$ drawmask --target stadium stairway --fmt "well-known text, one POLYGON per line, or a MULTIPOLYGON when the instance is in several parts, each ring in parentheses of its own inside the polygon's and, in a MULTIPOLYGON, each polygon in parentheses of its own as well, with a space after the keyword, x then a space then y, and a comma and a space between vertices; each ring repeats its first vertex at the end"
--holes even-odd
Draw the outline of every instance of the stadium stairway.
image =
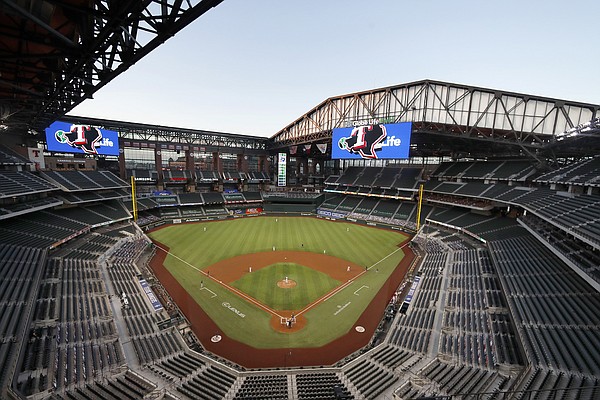
MULTIPOLYGON (((462 335, 443 330, 451 324, 467 323, 465 331, 476 341, 467 343, 482 343, 474 333, 481 334, 486 343, 494 329, 483 325, 481 308, 489 300, 499 316, 506 305, 499 299, 486 300, 484 292, 502 293, 488 281, 494 274, 481 248, 473 248, 473 244, 458 234, 437 231, 416 239, 428 252, 418 270, 423 279, 408 313, 403 316, 397 315, 383 344, 359 356, 343 367, 334 368, 333 376, 325 376, 323 369, 298 372, 284 372, 286 384, 266 385, 262 390, 260 379, 247 377, 243 374, 204 356, 190 351, 179 336, 158 330, 147 299, 138 287, 137 276, 141 271, 134 262, 144 255, 145 247, 132 237, 109 246, 115 241, 93 235, 94 240, 78 248, 80 252, 73 253, 63 261, 73 266, 90 261, 77 259, 88 254, 97 254, 109 247, 110 257, 100 257, 100 276, 92 276, 92 289, 97 279, 106 282, 106 303, 111 309, 128 368, 136 371, 144 379, 158 383, 154 393, 161 393, 166 397, 200 398, 199 392, 206 398, 278 398, 287 389, 288 398, 312 398, 323 395, 323 389, 306 390, 306 383, 333 382, 337 379, 355 399, 398 395, 399 399, 408 396, 506 390, 512 387, 519 368, 503 370, 493 365, 487 365, 478 357, 460 354, 460 348, 442 346, 444 336, 462 339, 462 335), (124 312, 118 294, 121 287, 131 288, 131 311, 124 312), (148 357, 140 359, 140 346, 148 351, 148 357)), ((561 371, 557 373, 550 372, 543 366, 523 375, 518 388, 535 390, 549 388, 575 387, 584 395, 587 387, 597 381, 585 374, 561 371)), ((112 377, 102 384, 87 383, 72 391, 66 398, 92 397, 109 398, 110 388, 127 398, 136 397, 135 388, 123 388, 112 377)), ((40 287, 44 301, 40 302, 39 315, 50 315, 45 301, 54 291, 50 281, 40 287)), ((68 291, 81 290, 76 281, 80 270, 73 267, 71 277, 63 283, 68 291)), ((544 309, 536 309, 533 304, 523 309, 546 316, 544 309)), ((510 324, 508 319, 499 318, 489 323, 510 324)), ((547 337, 557 343, 561 340, 551 331, 547 337)), ((29 363, 39 365, 40 361, 34 357, 29 363)), ((545 280, 532 286, 546 285, 545 280)), ((564 314, 565 319, 578 317, 564 314)), ((575 362, 566 358, 561 363, 575 362)), ((514 357, 506 356, 516 365, 514 357)), ((67 310, 74 311, 69 302, 67 310)))

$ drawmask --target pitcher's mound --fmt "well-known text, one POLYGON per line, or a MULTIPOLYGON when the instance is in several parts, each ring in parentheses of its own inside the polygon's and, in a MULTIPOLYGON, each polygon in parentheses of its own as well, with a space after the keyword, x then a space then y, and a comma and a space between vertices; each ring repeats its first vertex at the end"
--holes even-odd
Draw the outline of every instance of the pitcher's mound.
POLYGON ((280 288, 282 288, 286 289, 295 287, 297 285, 296 281, 289 279, 287 281, 285 280, 281 280, 277 282, 277 286, 280 288))

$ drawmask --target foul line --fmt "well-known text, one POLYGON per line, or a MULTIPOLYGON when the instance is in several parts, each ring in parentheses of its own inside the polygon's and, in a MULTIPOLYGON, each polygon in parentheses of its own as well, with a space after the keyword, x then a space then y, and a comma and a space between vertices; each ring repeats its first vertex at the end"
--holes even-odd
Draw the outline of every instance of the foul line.
POLYGON ((327 294, 321 298, 310 304, 306 307, 297 313, 296 312, 296 316, 301 315, 320 303, 328 300, 349 286, 369 270, 399 251, 409 244, 409 242, 405 242, 404 244, 369 267, 354 278, 348 281, 333 291, 327 294))
POLYGON ((283 318, 283 317, 273 310, 238 290, 209 275, 205 272, 179 257, 171 253, 165 249, 159 246, 154 243, 155 246, 164 252, 168 255, 170 255, 193 269, 203 274, 208 278, 213 280, 216 283, 228 289, 232 292, 237 294, 241 297, 249 302, 254 304, 265 311, 273 315, 283 318))
POLYGON ((176 255, 171 253, 165 249, 159 246, 154 242, 153 243, 156 248, 158 248, 167 254, 177 259, 195 270, 199 272, 203 273, 208 276, 208 275, 201 270, 176 255))
POLYGON ((207 288, 203 287, 202 288, 201 286, 200 291, 205 290, 210 291, 208 292, 212 293, 213 297, 212 295, 211 298, 217 297, 217 294, 211 290, 207 288))
MULTIPOLYGON (((208 278, 237 294, 244 299, 254 304, 265 311, 280 318, 284 318, 276 312, 263 304, 248 296, 244 293, 216 279, 205 272, 179 257, 171 253, 153 242, 155 246, 167 254, 175 258, 197 271, 203 274, 208 278)), ((320 303, 328 300, 344 289, 352 284, 355 280, 359 278, 369 270, 396 253, 401 250, 411 242, 407 241, 401 246, 375 263, 368 267, 358 275, 337 288, 333 291, 318 299, 294 315, 298 316, 306 312, 320 303)))
POLYGON ((397 252, 401 250, 406 246, 407 246, 409 242, 406 242, 406 243, 386 256, 369 267, 367 269, 369 270, 377 265, 381 262, 385 260, 397 252))

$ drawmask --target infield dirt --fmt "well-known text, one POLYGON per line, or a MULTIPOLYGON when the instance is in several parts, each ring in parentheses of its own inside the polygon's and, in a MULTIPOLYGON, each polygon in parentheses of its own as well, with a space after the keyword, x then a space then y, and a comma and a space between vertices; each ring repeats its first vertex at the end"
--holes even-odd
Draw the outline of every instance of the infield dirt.
MULTIPOLYGON (((167 253, 158 251, 149 265, 189 321, 192 329, 206 350, 247 368, 260 368, 331 365, 364 346, 368 345, 390 299, 402 281, 415 255, 407 245, 404 249, 405 256, 354 325, 364 327, 365 331, 361 333, 353 329, 345 335, 321 347, 294 349, 257 349, 229 338, 221 332, 218 327, 163 265, 167 253), (223 339, 217 343, 211 342, 210 337, 219 333, 223 339)), ((342 282, 357 276, 364 271, 364 267, 327 255, 298 251, 275 251, 249 254, 235 257, 216 263, 204 270, 212 277, 223 282, 232 282, 248 272, 250 266, 253 271, 275 263, 285 261, 298 263, 321 271, 342 282), (350 272, 346 269, 350 265, 350 272)), ((271 320, 271 325, 290 333, 303 328, 303 322, 300 314, 297 324, 290 329, 282 325, 279 319, 271 320)), ((297 310, 285 310, 290 314, 297 310)))
POLYGON ((287 262, 294 263, 305 266, 324 273, 341 282, 345 282, 359 275, 365 268, 360 266, 338 258, 324 254, 320 254, 302 251, 273 251, 248 254, 234 257, 218 262, 204 269, 206 271, 210 271, 210 275, 217 279, 229 284, 234 281, 249 273, 249 268, 252 267, 252 271, 256 271, 276 263, 287 262), (346 271, 348 266, 350 266, 350 271, 346 271))

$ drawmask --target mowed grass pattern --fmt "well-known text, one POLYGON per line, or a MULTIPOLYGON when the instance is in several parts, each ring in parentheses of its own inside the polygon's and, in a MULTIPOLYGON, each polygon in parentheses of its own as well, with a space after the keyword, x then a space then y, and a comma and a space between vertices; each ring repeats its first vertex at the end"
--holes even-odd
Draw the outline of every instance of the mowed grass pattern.
POLYGON ((397 247, 406 237, 402 232, 374 228, 345 222, 333 222, 321 219, 306 217, 253 217, 231 220, 167 226, 149 234, 150 237, 168 246, 171 253, 181 258, 183 262, 169 255, 164 262, 165 266, 218 326, 229 337, 257 348, 287 348, 319 347, 348 332, 403 257, 403 252, 397 247), (270 314, 214 281, 205 279, 203 289, 200 282, 203 278, 196 269, 204 269, 221 260, 244 254, 271 251, 273 246, 278 250, 295 250, 327 254, 367 267, 373 267, 328 301, 310 309, 305 315, 309 324, 303 329, 290 335, 274 331, 270 325, 270 314), (222 306, 225 301, 246 315, 243 319, 222 306))
POLYGON ((362 266, 370 266, 396 249, 398 244, 406 237, 400 232, 373 228, 344 222, 330 222, 322 219, 301 217, 253 217, 215 222, 172 225, 150 233, 150 237, 170 247, 172 253, 196 267, 201 269, 219 261, 243 254, 272 251, 273 246, 278 250, 301 250, 319 253, 325 252, 330 255, 351 261, 362 266))
POLYGON ((232 285, 251 296, 262 303, 275 310, 300 310, 338 286, 340 282, 323 273, 304 266, 293 263, 277 263, 245 275, 244 277, 232 283, 232 285), (296 282, 296 286, 291 288, 278 288, 277 282, 287 278, 296 282))

